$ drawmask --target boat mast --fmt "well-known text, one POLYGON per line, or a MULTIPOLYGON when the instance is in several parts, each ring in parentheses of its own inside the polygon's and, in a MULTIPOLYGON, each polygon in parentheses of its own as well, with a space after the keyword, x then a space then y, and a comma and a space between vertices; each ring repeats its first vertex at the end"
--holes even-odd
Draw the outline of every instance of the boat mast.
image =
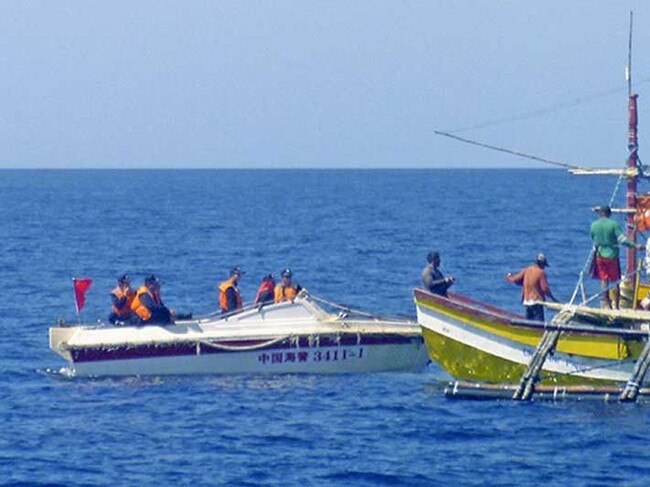
MULTIPOLYGON (((628 177, 627 186, 626 205, 628 210, 626 230, 627 236, 632 242, 636 243, 636 231, 634 218, 635 214, 633 211, 636 207, 637 182, 639 177, 639 173, 637 168, 638 158, 638 134, 637 130, 638 122, 637 101, 638 95, 632 93, 631 71, 632 53, 632 37, 633 13, 631 10, 630 15, 630 21, 628 55, 628 65, 626 71, 626 75, 628 83, 629 110, 628 139, 628 144, 629 156, 627 161, 628 177)), ((628 280, 633 281, 636 270, 636 249, 633 247, 627 247, 626 254, 626 273, 628 280)))

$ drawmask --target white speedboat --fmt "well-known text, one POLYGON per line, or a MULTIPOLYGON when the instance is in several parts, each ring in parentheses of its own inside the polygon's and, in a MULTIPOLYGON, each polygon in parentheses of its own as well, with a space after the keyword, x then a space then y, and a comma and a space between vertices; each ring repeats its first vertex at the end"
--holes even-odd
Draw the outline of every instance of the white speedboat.
POLYGON ((345 373, 423 370, 428 360, 419 325, 413 321, 396 318, 381 318, 340 307, 340 313, 331 313, 316 302, 326 303, 303 292, 292 302, 252 306, 228 315, 213 315, 194 320, 180 321, 173 325, 117 326, 103 324, 53 327, 49 329, 50 348, 68 361, 70 375, 86 377, 197 374, 345 373))

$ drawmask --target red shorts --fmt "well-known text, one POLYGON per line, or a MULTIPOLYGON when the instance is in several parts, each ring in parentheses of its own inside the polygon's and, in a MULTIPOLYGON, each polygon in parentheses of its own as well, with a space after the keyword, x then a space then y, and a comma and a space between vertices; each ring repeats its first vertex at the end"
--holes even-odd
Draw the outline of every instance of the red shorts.
POLYGON ((601 280, 612 282, 620 279, 621 275, 619 259, 617 258, 604 258, 597 255, 596 260, 597 277, 601 280))

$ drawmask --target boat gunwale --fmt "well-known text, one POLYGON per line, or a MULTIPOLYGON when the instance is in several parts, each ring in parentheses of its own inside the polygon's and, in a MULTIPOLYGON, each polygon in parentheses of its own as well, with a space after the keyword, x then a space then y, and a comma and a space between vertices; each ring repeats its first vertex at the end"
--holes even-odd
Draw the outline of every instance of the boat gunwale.
POLYGON ((95 349, 105 347, 115 348, 124 347, 134 348, 148 346, 166 346, 208 344, 239 345, 252 342, 262 342, 275 339, 299 339, 303 337, 314 337, 339 335, 382 336, 399 336, 409 339, 421 336, 420 326, 414 323, 408 329, 400 330, 393 328, 385 330, 372 330, 368 331, 351 329, 324 329, 317 331, 305 331, 292 333, 276 334, 269 333, 252 336, 240 336, 236 337, 212 336, 203 337, 195 336, 184 339, 155 340, 129 341, 105 341, 101 342, 76 344, 70 345, 61 343, 58 347, 67 351, 85 349, 95 349))
POLYGON ((436 295, 419 288, 414 288, 413 293, 416 306, 422 305, 430 309, 426 304, 419 303, 418 298, 430 303, 461 311, 468 311, 481 318, 486 319, 496 324, 539 330, 559 330, 570 333, 580 333, 623 337, 636 338, 646 338, 650 337, 650 331, 644 331, 639 329, 621 328, 611 328, 569 323, 560 325, 555 325, 550 322, 541 322, 528 320, 513 313, 473 299, 457 293, 449 293, 449 297, 436 295))

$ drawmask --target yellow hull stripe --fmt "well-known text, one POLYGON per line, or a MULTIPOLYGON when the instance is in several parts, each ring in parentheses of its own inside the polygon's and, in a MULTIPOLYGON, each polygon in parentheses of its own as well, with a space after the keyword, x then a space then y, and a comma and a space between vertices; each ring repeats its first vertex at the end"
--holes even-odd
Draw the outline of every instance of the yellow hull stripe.
MULTIPOLYGON (((618 360, 637 356, 644 345, 639 341, 627 341, 620 337, 613 335, 606 335, 583 333, 574 333, 564 332, 559 339, 557 346, 557 352, 594 358, 618 360)), ((442 305, 436 302, 416 298, 416 305, 431 310, 437 314, 455 320, 497 336, 536 348, 544 331, 515 325, 498 323, 479 316, 470 309, 462 310, 442 305)))

